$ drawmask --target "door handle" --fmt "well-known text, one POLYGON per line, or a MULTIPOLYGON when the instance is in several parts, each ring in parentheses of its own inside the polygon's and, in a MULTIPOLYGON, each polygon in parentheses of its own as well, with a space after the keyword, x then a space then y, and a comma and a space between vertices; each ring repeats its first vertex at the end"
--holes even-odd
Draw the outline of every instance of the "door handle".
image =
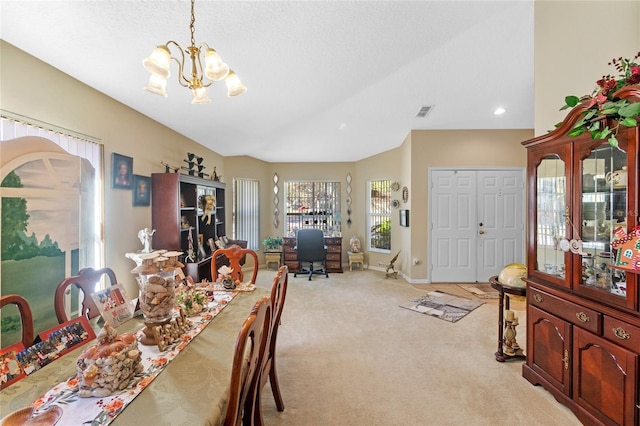
POLYGON ((482 229, 481 231, 480 229, 479 234, 481 234, 481 235, 485 233, 482 229))

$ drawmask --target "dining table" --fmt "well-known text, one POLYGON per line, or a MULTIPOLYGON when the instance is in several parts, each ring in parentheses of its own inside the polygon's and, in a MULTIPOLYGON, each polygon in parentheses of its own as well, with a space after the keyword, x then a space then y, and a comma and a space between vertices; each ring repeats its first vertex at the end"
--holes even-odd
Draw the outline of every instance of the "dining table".
MULTIPOLYGON (((224 423, 229 396, 230 380, 236 340, 243 323, 249 315, 253 306, 259 299, 270 296, 268 290, 256 286, 253 291, 239 292, 215 316, 162 370, 146 387, 113 418, 106 419, 102 424, 123 425, 218 425, 224 423)), ((0 391, 0 417, 33 404, 42 398, 51 388, 72 378, 76 373, 76 361, 84 349, 96 342, 91 342, 76 349, 0 391)), ((139 332, 145 325, 142 317, 135 317, 117 328, 118 333, 139 332)), ((62 401, 59 405, 64 412, 61 424, 74 424, 74 403, 62 401)), ((85 421, 78 417, 76 425, 85 421)), ((101 403, 100 398, 94 398, 97 403, 101 403)))

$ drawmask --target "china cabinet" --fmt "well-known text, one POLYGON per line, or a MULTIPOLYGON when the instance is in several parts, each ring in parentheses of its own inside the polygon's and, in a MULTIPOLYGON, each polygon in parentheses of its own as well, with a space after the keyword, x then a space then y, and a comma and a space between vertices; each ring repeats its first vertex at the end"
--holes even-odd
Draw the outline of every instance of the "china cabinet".
MULTIPOLYGON (((576 137, 565 136, 587 107, 580 105, 573 109, 556 130, 545 135, 523 142, 527 150, 528 206, 527 269, 527 360, 523 367, 523 376, 533 384, 545 387, 559 401, 567 405, 584 424, 638 425, 640 417, 639 365, 640 355, 639 271, 616 266, 616 251, 612 244, 616 231, 632 232, 639 224, 639 158, 640 132, 638 127, 619 127, 617 137, 620 146, 612 148, 606 140, 592 140, 589 133, 576 137)), ((621 89, 618 96, 640 102, 640 86, 621 89)), ((601 125, 613 128, 618 124, 602 118, 601 125)))
POLYGON ((211 258, 212 252, 209 241, 225 235, 225 183, 177 173, 157 173, 152 175, 152 228, 156 231, 153 238, 153 248, 182 251, 184 254, 181 260, 185 265, 184 271, 197 282, 205 278, 211 280, 211 258))

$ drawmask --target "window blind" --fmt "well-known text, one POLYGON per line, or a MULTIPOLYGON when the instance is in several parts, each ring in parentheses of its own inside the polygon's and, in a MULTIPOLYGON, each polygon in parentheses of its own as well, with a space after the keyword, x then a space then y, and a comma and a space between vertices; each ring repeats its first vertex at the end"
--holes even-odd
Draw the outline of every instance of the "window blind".
POLYGON ((234 178, 234 184, 233 223, 233 234, 235 239, 246 240, 248 249, 259 250, 259 182, 253 179, 239 178, 234 178))

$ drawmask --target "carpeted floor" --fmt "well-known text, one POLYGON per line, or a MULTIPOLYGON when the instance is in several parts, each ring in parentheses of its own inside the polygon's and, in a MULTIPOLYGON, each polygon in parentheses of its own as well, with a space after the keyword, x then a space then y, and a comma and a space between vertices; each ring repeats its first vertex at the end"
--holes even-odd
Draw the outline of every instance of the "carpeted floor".
MULTIPOLYGON (((455 284, 427 285, 411 285, 402 279, 384 280, 384 273, 364 270, 314 277, 312 281, 291 276, 279 334, 277 368, 286 410, 277 412, 268 384, 262 402, 267 425, 487 425, 501 424, 522 425, 580 425, 575 416, 542 388, 534 386, 521 377, 522 361, 496 362, 494 356, 497 346, 497 300, 488 300, 457 323, 436 320, 397 306, 430 290, 440 290, 466 297, 470 294, 455 284)), ((517 339, 524 346, 525 303, 516 301, 510 306, 520 318, 517 339)), ((269 288, 275 271, 260 270, 257 285, 269 288)))

